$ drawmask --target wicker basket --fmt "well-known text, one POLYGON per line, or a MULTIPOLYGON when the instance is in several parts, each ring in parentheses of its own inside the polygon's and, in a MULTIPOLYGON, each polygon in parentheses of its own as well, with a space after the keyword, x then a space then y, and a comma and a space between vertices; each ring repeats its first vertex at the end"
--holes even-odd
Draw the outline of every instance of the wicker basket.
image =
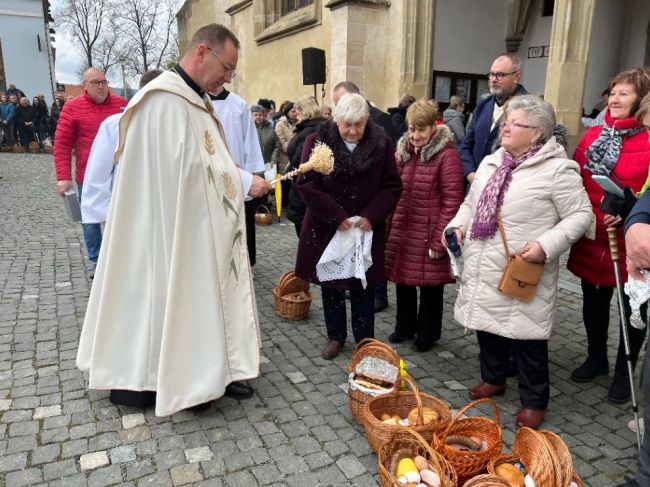
POLYGON ((584 487, 584 484, 582 480, 578 474, 574 472, 572 476, 572 481, 576 483, 578 486, 579 487, 584 487))
POLYGON ((463 487, 512 487, 510 483, 503 479, 495 475, 489 474, 481 474, 466 481, 463 485, 463 487))
POLYGON ((549 439, 544 435, 537 431, 527 427, 520 427, 516 434, 513 446, 513 451, 519 458, 529 474, 535 481, 537 487, 564 487, 569 484, 562 484, 561 479, 562 475, 557 470, 558 457, 549 439))
POLYGON ((301 320, 306 319, 309 313, 310 306, 313 299, 313 295, 310 291, 304 292, 306 299, 296 299, 296 293, 285 295, 280 295, 277 288, 273 288, 273 293, 276 313, 283 318, 290 320, 301 320))
POLYGON ((490 460, 500 454, 502 447, 502 431, 499 421, 499 410, 494 401, 490 399, 481 399, 471 402, 461 409, 451 421, 445 430, 436 433, 433 439, 433 448, 443 455, 452 465, 460 480, 467 480, 483 472, 490 460), (477 438, 487 442, 488 449, 479 451, 461 451, 445 444, 448 435, 458 435, 477 438), (482 403, 486 403, 492 406, 495 416, 494 420, 484 417, 471 417, 460 419, 466 411, 475 406, 482 403))
POLYGON ((54 149, 53 146, 49 145, 45 145, 44 148, 44 152, 47 154, 52 154, 54 153, 54 149))
POLYGON ((377 451, 382 444, 389 440, 394 432, 403 429, 403 427, 385 424, 379 419, 383 413, 405 417, 416 406, 419 411, 417 424, 410 427, 430 442, 436 431, 444 429, 449 423, 451 416, 448 406, 441 400, 431 395, 420 393, 415 381, 409 376, 399 377, 391 393, 368 399, 364 407, 363 418, 367 440, 373 450, 377 451), (422 421, 422 407, 427 407, 437 411, 439 419, 424 425, 422 421), (413 392, 399 390, 402 381, 406 382, 413 392))
POLYGON ((26 147, 22 145, 17 145, 12 147, 12 152, 15 153, 25 153, 26 151, 26 147))
MULTIPOLYGON (((487 467, 488 473, 496 475, 496 467, 501 464, 506 463, 514 464, 520 461, 519 457, 513 453, 505 453, 491 460, 487 467)), ((583 487, 584 485, 582 479, 575 472, 571 472, 570 476, 569 481, 564 484, 557 484, 563 487, 569 487, 571 481, 575 482, 579 487, 583 487)), ((551 433, 544 431, 540 433, 551 433)), ((570 459, 569 461, 570 465, 572 462, 570 459)), ((564 445, 564 443, 560 438, 560 442, 561 440, 564 445)))
POLYGON ((13 147, 11 146, 0 146, 0 152, 11 152, 13 151, 13 147))
POLYGON ((30 142, 28 145, 28 151, 33 154, 41 153, 40 152, 40 144, 37 142, 30 142))
POLYGON ((549 442, 553 452, 555 453, 556 473, 556 479, 562 487, 569 487, 573 474, 573 467, 572 458, 568 448, 564 441, 556 434, 550 431, 539 431, 538 433, 545 437, 545 439, 549 442))
MULTIPOLYGON (((381 341, 371 338, 366 338, 359 342, 350 360, 348 368, 351 373, 355 372, 356 365, 365 357, 370 356, 376 357, 399 368, 400 359, 393 347, 381 341)), ((348 391, 349 405, 352 415, 357 422, 363 423, 363 412, 366 402, 373 397, 377 397, 351 388, 348 391)))
POLYGON ((272 215, 269 209, 264 205, 260 205, 257 210, 255 214, 255 224, 263 226, 268 226, 272 224, 272 215), (260 212, 261 209, 265 210, 265 212, 260 212))
POLYGON ((313 295, 309 290, 309 283, 306 281, 296 276, 293 270, 290 270, 281 275, 277 286, 273 290, 275 308, 278 315, 286 319, 293 320, 300 320, 305 319, 308 315, 311 303, 313 299, 313 295), (305 294, 307 299, 298 299, 301 293, 305 294))
POLYGON ((392 433, 389 440, 380 446, 377 452, 379 472, 382 487, 403 487, 397 481, 390 465, 392 457, 401 450, 413 456, 419 455, 427 459, 440 476, 441 482, 441 487, 457 487, 457 477, 455 471, 451 466, 443 457, 433 450, 427 441, 419 434, 411 428, 402 428, 392 433))

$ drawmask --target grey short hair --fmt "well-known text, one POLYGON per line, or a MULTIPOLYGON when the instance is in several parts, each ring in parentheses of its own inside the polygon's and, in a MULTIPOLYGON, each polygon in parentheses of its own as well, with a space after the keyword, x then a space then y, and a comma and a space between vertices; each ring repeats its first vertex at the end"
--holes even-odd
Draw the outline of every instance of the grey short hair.
POLYGON ((517 55, 510 53, 501 53, 495 60, 501 57, 505 57, 509 59, 511 61, 512 67, 512 71, 516 72, 521 71, 521 64, 522 66, 521 60, 517 55))
POLYGON ((341 121, 356 123, 362 120, 368 120, 370 113, 368 104, 364 98, 361 95, 352 93, 347 93, 341 97, 341 98, 333 110, 333 117, 336 122, 341 121))
POLYGON ((357 85, 350 81, 344 81, 337 83, 331 91, 335 92, 342 88, 345 89, 346 93, 360 93, 360 91, 357 85))
POLYGON ((525 112, 529 120, 530 124, 542 128, 542 133, 541 142, 544 143, 553 135, 553 131, 556 125, 556 120, 554 108, 551 104, 540 97, 536 95, 520 95, 511 98, 506 104, 504 111, 507 117, 512 111, 521 109, 525 112))

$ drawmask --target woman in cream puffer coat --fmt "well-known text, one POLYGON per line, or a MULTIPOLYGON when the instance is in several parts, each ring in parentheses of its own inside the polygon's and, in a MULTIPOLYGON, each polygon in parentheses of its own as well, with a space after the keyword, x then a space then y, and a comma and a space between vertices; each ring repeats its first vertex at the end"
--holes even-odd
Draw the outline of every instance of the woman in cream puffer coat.
POLYGON ((510 354, 514 358, 519 376, 519 392, 524 407, 517 417, 518 424, 536 428, 542 423, 549 396, 548 349, 547 344, 552 328, 559 270, 559 257, 593 225, 591 206, 581 181, 579 165, 568 159, 564 150, 551 134, 555 123, 553 107, 536 96, 526 95, 513 98, 505 108, 506 122, 501 126, 502 148, 482 161, 468 195, 448 227, 455 228, 460 240, 468 234, 463 247, 464 263, 459 294, 455 305, 454 316, 465 328, 476 330, 481 352, 480 361, 483 382, 469 392, 474 399, 504 393, 510 354), (500 214, 511 255, 519 254, 527 261, 544 262, 544 270, 532 301, 525 302, 503 295, 497 288, 507 262, 503 241, 497 227, 495 214, 500 214), (494 195, 490 206, 484 193, 494 195), (508 173, 499 181, 498 175, 508 173), (491 212, 485 212, 485 207, 492 208, 491 212), (512 170, 503 169, 511 164, 512 170))

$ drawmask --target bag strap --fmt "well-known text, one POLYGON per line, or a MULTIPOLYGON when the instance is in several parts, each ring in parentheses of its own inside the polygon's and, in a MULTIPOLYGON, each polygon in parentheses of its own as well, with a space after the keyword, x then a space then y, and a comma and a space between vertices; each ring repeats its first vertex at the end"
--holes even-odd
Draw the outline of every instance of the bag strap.
POLYGON ((504 249, 507 259, 508 260, 510 259, 510 255, 507 244, 507 241, 501 218, 500 213, 497 213, 497 221, 499 230, 503 241, 504 249))

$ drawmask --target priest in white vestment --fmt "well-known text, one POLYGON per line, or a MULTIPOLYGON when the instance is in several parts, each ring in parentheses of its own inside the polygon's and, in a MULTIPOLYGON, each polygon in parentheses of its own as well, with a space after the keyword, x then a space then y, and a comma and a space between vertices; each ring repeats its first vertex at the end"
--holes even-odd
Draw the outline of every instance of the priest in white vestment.
MULTIPOLYGON (((252 388, 243 382, 259 375, 260 338, 251 271, 245 242, 244 191, 240 174, 224 143, 222 130, 206 92, 216 92, 234 76, 240 42, 227 28, 212 23, 196 31, 182 61, 170 72, 165 72, 136 94, 121 117, 119 143, 115 158, 120 169, 113 190, 102 249, 80 339, 77 366, 89 375, 89 388, 143 394, 155 399, 155 414, 162 417, 184 409, 205 405, 225 394, 236 397, 252 396, 252 388)), ((256 198, 269 192, 270 184, 256 175, 245 192, 256 198)))

